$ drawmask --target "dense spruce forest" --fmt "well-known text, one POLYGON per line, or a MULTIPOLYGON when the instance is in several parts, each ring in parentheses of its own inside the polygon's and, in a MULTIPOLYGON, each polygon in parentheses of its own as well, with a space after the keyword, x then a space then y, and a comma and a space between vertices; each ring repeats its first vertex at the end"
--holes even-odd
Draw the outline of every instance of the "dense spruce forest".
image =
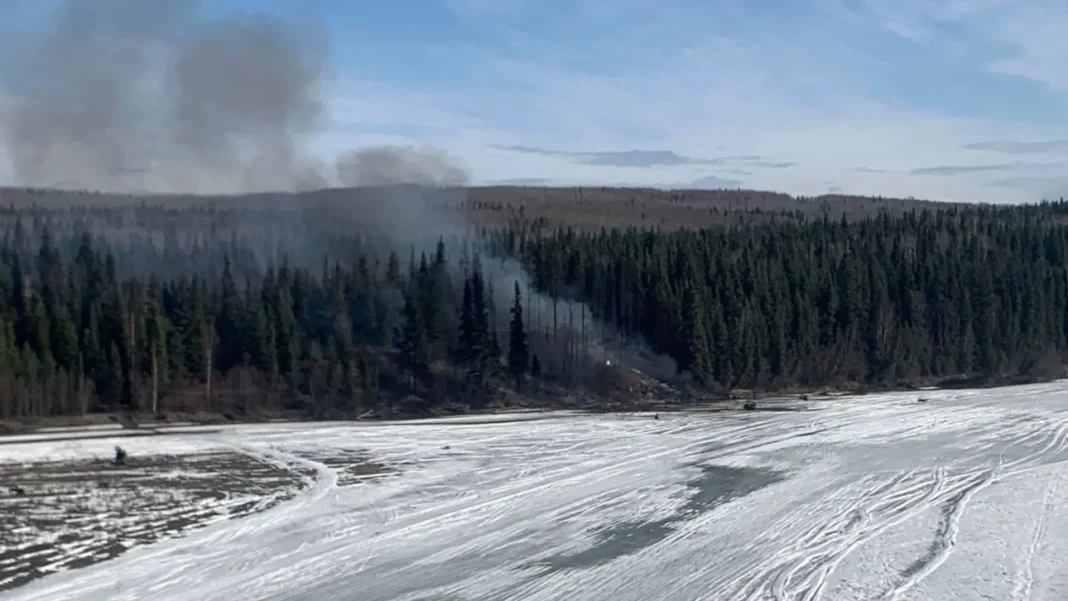
MULTIPOLYGON (((577 398, 636 398, 635 382, 655 378, 694 398, 712 398, 734 391, 899 386, 961 377, 980 382, 1061 377, 1068 352, 1068 204, 927 208, 847 220, 826 215, 784 220, 741 220, 701 229, 602 228, 578 230, 515 214, 504 225, 429 228, 404 241, 382 226, 383 212, 368 220, 307 207, 245 209, 139 203, 126 206, 10 207, 0 212, 0 420, 122 411, 195 414, 262 415, 284 412, 317 417, 388 416, 474 408, 502 403, 539 404, 577 398)), ((422 215, 410 223, 444 222, 422 215)))

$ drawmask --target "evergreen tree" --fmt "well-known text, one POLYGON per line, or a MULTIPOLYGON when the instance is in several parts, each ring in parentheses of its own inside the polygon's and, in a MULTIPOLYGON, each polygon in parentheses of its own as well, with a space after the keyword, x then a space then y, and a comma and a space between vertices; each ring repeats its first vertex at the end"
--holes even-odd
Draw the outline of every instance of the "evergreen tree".
POLYGON ((950 207, 863 217, 719 211, 731 226, 689 230, 569 228, 515 213, 507 225, 482 228, 452 241, 465 250, 450 258, 442 239, 433 250, 413 249, 406 276, 388 235, 346 225, 294 243, 278 214, 264 208, 265 217, 221 207, 181 209, 138 206, 134 236, 124 211, 97 207, 78 211, 41 207, 0 207, 0 419, 99 410, 181 408, 229 412, 242 407, 276 410, 300 408, 318 416, 372 406, 385 414, 403 398, 416 396, 428 405, 452 400, 488 402, 503 378, 554 376, 571 383, 583 380, 590 348, 611 332, 669 357, 712 389, 839 386, 848 382, 874 387, 932 383, 963 376, 991 382, 1057 377, 1068 359, 1068 234, 1061 225, 1068 203, 1010 207, 950 207), (499 346, 505 320, 495 313, 493 283, 501 280, 500 258, 528 270, 530 287, 513 298, 506 353, 499 346))
POLYGON ((516 281, 514 287, 514 298, 511 313, 508 362, 509 370, 515 380, 517 389, 520 385, 523 377, 527 370, 529 362, 529 351, 523 317, 523 306, 519 282, 516 281))
POLYGON ((425 329, 425 324, 421 310, 415 297, 410 294, 405 296, 403 311, 404 321, 399 337, 402 362, 413 377, 422 376, 426 373, 428 366, 428 349, 429 343, 425 329))
POLYGON ((151 403, 150 410, 154 413, 158 412, 158 404, 161 372, 167 361, 166 353, 167 327, 166 317, 160 302, 160 293, 158 281, 151 277, 144 301, 145 325, 145 351, 148 356, 151 381, 151 403))

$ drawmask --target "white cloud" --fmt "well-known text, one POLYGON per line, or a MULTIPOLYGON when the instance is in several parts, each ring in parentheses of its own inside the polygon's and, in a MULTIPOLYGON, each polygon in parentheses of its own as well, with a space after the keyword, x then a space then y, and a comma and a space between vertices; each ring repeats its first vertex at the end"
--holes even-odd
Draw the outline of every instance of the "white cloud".
MULTIPOLYGON (((539 126, 525 127, 476 119, 482 101, 475 92, 466 99, 471 114, 452 112, 448 104, 465 105, 462 97, 439 103, 419 93, 407 95, 391 87, 377 106, 392 107, 368 118, 383 123, 404 122, 432 126, 434 131, 408 136, 331 134, 333 148, 374 143, 433 143, 466 160, 476 181, 541 178, 557 181, 650 184, 696 180, 686 166, 627 168, 587 164, 560 156, 511 152, 492 147, 516 145, 584 151, 618 151, 668 148, 681 155, 712 158, 728 154, 768 156, 777 162, 796 162, 796 169, 749 168, 747 176, 714 169, 706 175, 741 181, 741 185, 809 195, 826 192, 828 179, 849 193, 995 202, 1036 199, 1033 187, 984 186, 983 173, 962 173, 935 178, 910 175, 913 170, 945 165, 986 166, 992 161, 964 145, 983 140, 1042 139, 1059 133, 1021 123, 961 119, 890 108, 877 103, 860 101, 832 113, 797 105, 758 83, 743 85, 694 80, 686 69, 628 77, 595 77, 527 64, 525 72, 513 76, 523 84, 526 96, 507 100, 539 126)), ((375 97, 372 86, 363 88, 366 97, 375 97)))
POLYGON ((1030 0, 1026 2, 1011 0, 952 0, 937 2, 926 0, 899 0, 891 3, 878 0, 865 0, 865 7, 880 18, 882 26, 907 38, 937 46, 944 46, 947 38, 939 35, 939 26, 951 25, 975 47, 986 49, 990 54, 985 61, 985 66, 992 71, 1029 79, 1068 92, 1068 72, 1063 68, 1068 56, 1068 13, 1063 2, 1056 0, 1030 0))
MULTIPOLYGON (((985 118, 977 108, 964 117, 953 103, 976 104, 945 73, 978 80, 996 73, 1043 84, 1068 102, 1068 12, 1052 0, 895 0, 800 0, 770 19, 745 2, 706 3, 693 0, 441 0, 473 34, 460 45, 434 39, 432 69, 460 68, 471 76, 452 82, 432 71, 422 78, 411 76, 417 67, 401 69, 408 77, 390 76, 389 69, 361 70, 361 65, 334 65, 341 77, 330 89, 329 126, 315 138, 316 153, 326 160, 350 148, 371 145, 436 145, 465 160, 476 182, 541 179, 562 182, 655 184, 701 180, 812 195, 834 189, 863 194, 1004 202, 1035 199, 1050 186, 1049 157, 1068 140, 1068 119, 1041 122, 1020 109, 1015 117, 985 118), (702 166, 700 172, 688 164, 621 167, 574 156, 516 152, 502 149, 511 145, 585 153, 661 151, 687 157, 761 156, 763 161, 702 166), (944 107, 913 102, 910 92, 945 85, 944 107), (945 56, 941 71, 926 70, 925 60, 945 56)), ((350 56, 382 56, 382 62, 411 60, 412 53, 370 46, 350 56)), ((336 39, 337 44, 361 44, 360 39, 336 39)), ((992 86, 991 95, 1008 93, 992 86)))
MULTIPOLYGON (((390 133, 390 142, 437 144, 466 159, 477 182, 535 178, 562 181, 649 184, 692 181, 703 177, 807 195, 838 189, 853 193, 1001 202, 1035 200, 1040 193, 1028 178, 1045 163, 1040 155, 1068 136, 1068 123, 1028 123, 1026 113, 1013 120, 955 116, 950 110, 913 109, 857 85, 865 64, 888 68, 896 58, 885 48, 829 40, 893 34, 929 51, 950 46, 961 69, 1012 74, 1068 90, 1068 38, 1068 13, 1061 17, 1050 0, 1016 4, 1001 0, 897 1, 808 0, 810 10, 788 23, 769 26, 737 4, 702 9, 685 0, 666 0, 653 7, 636 1, 549 2, 575 31, 545 33, 523 25, 540 5, 521 0, 491 5, 481 0, 449 0, 459 14, 505 37, 507 52, 467 44, 458 54, 479 74, 479 85, 425 87, 364 81, 340 89, 360 100, 337 99, 337 121, 390 133), (581 152, 669 151, 688 157, 761 155, 771 163, 797 163, 790 168, 726 165, 696 175, 685 165, 625 168, 547 154, 511 152, 493 147, 522 146, 581 152), (991 159, 998 152, 1025 152, 1035 156, 1037 164, 991 159), (946 166, 954 167, 935 177, 924 171, 946 166), (579 45, 583 61, 568 55, 579 45), (942 31, 948 23, 955 28, 953 37, 942 31), (1006 164, 1002 170, 991 173, 991 164, 1006 164)), ((333 146, 356 145, 374 138, 365 132, 331 132, 333 146)), ((913 85, 929 85, 917 76, 913 85)), ((441 60, 451 60, 447 46, 441 60)))

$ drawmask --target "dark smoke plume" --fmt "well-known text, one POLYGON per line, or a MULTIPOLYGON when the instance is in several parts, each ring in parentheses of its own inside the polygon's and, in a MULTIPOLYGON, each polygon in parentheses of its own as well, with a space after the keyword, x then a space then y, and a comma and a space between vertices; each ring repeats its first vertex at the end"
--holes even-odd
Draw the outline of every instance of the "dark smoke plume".
MULTIPOLYGON (((322 121, 327 42, 321 28, 305 29, 272 16, 242 13, 219 17, 206 16, 197 0, 65 0, 41 29, 2 33, 0 43, 0 160, 6 157, 21 185, 135 193, 164 192, 187 194, 300 191, 324 188, 335 182, 357 190, 327 190, 306 194, 270 194, 255 203, 291 211, 292 223, 287 232, 300 248, 324 237, 324 224, 345 229, 361 228, 381 234, 401 256, 432 251, 439 240, 447 242, 453 255, 463 253, 474 228, 455 210, 465 202, 469 173, 462 163, 441 150, 401 146, 374 147, 344 152, 328 167, 311 158, 306 146, 322 121)), ((624 359, 649 373, 673 371, 675 365, 626 350, 611 328, 597 323, 586 304, 537 293, 520 263, 510 260, 484 260, 485 280, 492 285, 499 337, 506 339, 509 302, 516 281, 525 295, 532 346, 541 353, 548 371, 556 364, 561 340, 578 339, 591 360, 624 359)))
POLYGON ((440 187, 456 187, 468 185, 470 178, 467 168, 457 159, 442 150, 430 147, 419 148, 406 146, 380 146, 349 151, 338 157, 336 166, 338 179, 341 185, 353 187, 374 186, 392 186, 406 184, 440 187))
POLYGON ((7 41, 0 64, 0 88, 3 92, 0 139, 15 176, 24 185, 134 192, 181 192, 192 193, 306 189, 324 184, 320 168, 307 158, 304 144, 323 114, 321 95, 326 55, 325 36, 271 16, 252 14, 206 17, 195 0, 66 0, 42 29, 20 32, 7 41))
POLYGON ((451 239, 463 236, 467 229, 465 221, 456 210, 467 198, 466 186, 470 179, 466 166, 457 158, 438 148, 392 145, 385 145, 352 150, 339 155, 335 161, 336 179, 342 187, 360 189, 346 192, 349 201, 341 205, 340 217, 351 220, 390 239, 403 257, 412 251, 432 253, 439 239, 451 239))

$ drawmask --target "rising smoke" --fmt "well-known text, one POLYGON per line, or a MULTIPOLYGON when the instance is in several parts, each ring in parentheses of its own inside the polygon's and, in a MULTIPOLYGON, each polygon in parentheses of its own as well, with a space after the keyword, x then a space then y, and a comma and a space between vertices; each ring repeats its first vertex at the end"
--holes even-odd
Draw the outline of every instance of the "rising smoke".
MULTIPOLYGON (((438 240, 451 241, 450 253, 462 252, 455 241, 469 238, 473 229, 454 209, 466 200, 469 171, 458 159, 431 147, 384 146, 346 151, 329 164, 315 158, 308 148, 325 115, 327 40, 324 30, 261 14, 207 15, 197 0, 66 0, 42 28, 17 32, 0 50, 0 151, 21 185, 114 192, 202 194, 319 190, 335 184, 363 191, 325 191, 293 195, 273 195, 276 205, 298 210, 302 217, 293 224, 298 238, 322 237, 321 225, 328 220, 343 228, 355 223, 386 236, 400 252, 431 252, 438 240), (329 220, 310 213, 315 200, 339 199, 329 220)), ((625 355, 644 372, 667 376, 675 367, 664 357, 641 358, 633 346, 625 350, 607 328, 597 324, 586 305, 536 293, 524 269, 514 260, 484 260, 485 279, 493 286, 499 329, 506 334, 508 309, 516 281, 527 298, 528 324, 538 323, 545 331, 533 332, 532 343, 547 349, 563 335, 582 338, 583 348, 596 358, 625 355)))
POLYGON ((337 179, 341 186, 364 189, 361 195, 365 202, 349 201, 345 213, 365 226, 371 225, 375 231, 418 252, 432 252, 438 240, 463 237, 466 227, 455 209, 467 200, 466 187, 470 181, 468 169, 459 159, 442 150, 431 147, 390 145, 352 150, 339 155, 335 163, 337 179))
POLYGON ((336 166, 339 183, 344 186, 352 187, 375 186, 391 186, 410 184, 432 187, 461 187, 469 184, 470 176, 467 169, 458 159, 439 149, 428 147, 421 148, 396 145, 351 150, 338 157, 336 166))
POLYGON ((0 83, 4 96, 0 138, 15 176, 23 185, 91 189, 121 192, 179 192, 194 193, 305 189, 323 184, 322 168, 309 158, 305 144, 323 115, 322 91, 327 51, 320 33, 270 16, 249 13, 207 18, 196 0, 67 0, 42 28, 22 31, 6 44, 0 66, 0 83))

